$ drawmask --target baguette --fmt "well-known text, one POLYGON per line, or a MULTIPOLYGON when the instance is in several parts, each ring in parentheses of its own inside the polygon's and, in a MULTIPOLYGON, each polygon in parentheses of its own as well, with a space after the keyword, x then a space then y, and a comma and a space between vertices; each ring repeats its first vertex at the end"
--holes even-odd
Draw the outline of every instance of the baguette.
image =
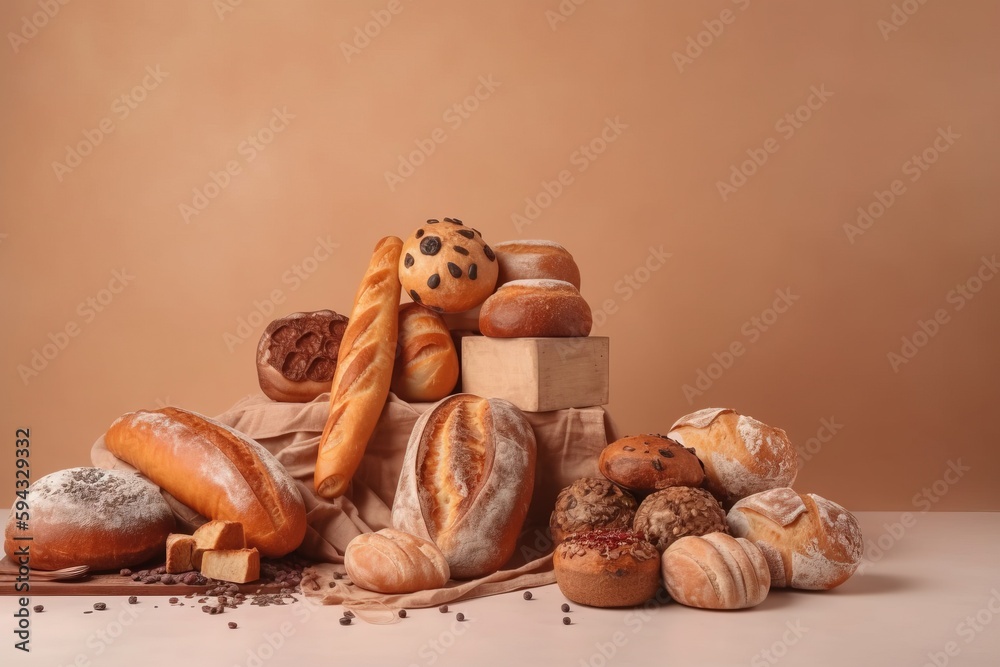
POLYGON ((402 245, 401 239, 389 235, 379 241, 356 296, 350 317, 339 348, 338 362, 331 388, 330 411, 319 445, 314 480, 316 492, 323 498, 330 499, 343 495, 360 462, 388 396, 394 363, 398 333, 398 313, 401 287, 398 275, 398 266, 402 245))
POLYGON ((134 467, 179 501, 207 518, 237 521, 243 524, 247 544, 269 557, 280 557, 300 546, 306 531, 305 506, 292 477, 271 454, 257 442, 218 422, 179 408, 168 407, 155 411, 139 411, 125 414, 114 422, 105 435, 105 444, 112 454, 134 467))

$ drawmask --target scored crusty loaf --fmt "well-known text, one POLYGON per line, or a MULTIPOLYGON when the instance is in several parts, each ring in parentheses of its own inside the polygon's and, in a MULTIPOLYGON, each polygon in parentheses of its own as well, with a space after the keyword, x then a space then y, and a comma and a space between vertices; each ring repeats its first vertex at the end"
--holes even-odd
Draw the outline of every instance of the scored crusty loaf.
POLYGON ((757 493, 740 501, 730 510, 727 519, 731 533, 756 543, 764 555, 769 567, 773 586, 813 590, 826 590, 836 587, 848 579, 859 566, 863 555, 863 538, 857 519, 840 505, 815 494, 800 494, 789 488, 780 488, 757 493))
POLYGON ((450 570, 446 559, 438 547, 431 541, 390 528, 386 528, 374 533, 364 533, 356 537, 347 545, 344 556, 344 564, 348 574, 354 584, 367 590, 388 594, 409 593, 440 588, 450 579, 450 570))
POLYGON ((503 338, 526 337, 584 337, 589 335, 593 323, 591 309, 576 288, 567 281, 541 279, 517 280, 504 284, 483 303, 480 313, 480 332, 487 336, 503 338))
POLYGON ((262 445, 231 428, 201 415, 177 408, 168 407, 158 410, 127 413, 114 422, 105 434, 105 445, 112 454, 134 467, 180 502, 209 519, 223 519, 242 522, 248 545, 257 547, 264 556, 275 557, 284 555, 299 547, 305 535, 306 521, 303 500, 289 473, 262 445))
POLYGON ((399 312, 399 330, 398 337, 400 353, 395 362, 391 387, 396 396, 407 402, 435 402, 447 396, 455 387, 459 373, 458 355, 449 330, 441 316, 422 306, 412 303, 401 306, 399 312))
POLYGON ((513 554, 532 496, 536 456, 536 444, 533 430, 522 413, 506 400, 481 398, 470 394, 457 394, 444 399, 422 414, 415 425, 408 443, 392 511, 392 523, 396 529, 433 541, 445 555, 453 577, 465 579, 487 575, 499 569, 513 554))
POLYGON ((769 567, 761 551, 755 544, 744 538, 735 538, 720 531, 701 536, 685 536, 671 544, 662 555, 662 571, 665 587, 674 600, 687 606, 709 609, 741 609, 756 606, 766 598, 770 585, 769 567))
POLYGON ((317 494, 330 500, 344 494, 361 460, 389 393, 397 341, 400 286, 397 270, 402 244, 400 238, 388 236, 378 242, 358 290, 338 354, 338 362, 331 388, 329 416, 319 443, 314 483, 317 494))
POLYGON ((770 426, 750 417, 725 408, 708 408, 677 419, 667 436, 687 447, 691 447, 705 466, 705 487, 727 508, 739 499, 764 490, 791 486, 797 474, 797 452, 783 429, 770 426))
POLYGON ((527 279, 551 279, 569 282, 579 290, 581 285, 581 277, 579 269, 571 254, 561 245, 552 241, 542 240, 512 240, 493 245, 499 267, 497 286, 516 280, 527 279))

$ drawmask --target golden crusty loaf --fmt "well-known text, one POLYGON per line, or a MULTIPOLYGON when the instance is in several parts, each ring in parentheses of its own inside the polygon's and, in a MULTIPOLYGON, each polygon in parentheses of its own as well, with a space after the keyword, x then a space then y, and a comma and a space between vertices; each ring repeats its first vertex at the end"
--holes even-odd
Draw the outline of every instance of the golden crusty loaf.
POLYGON ((709 609, 741 609, 756 606, 766 598, 770 585, 769 568, 760 549, 753 543, 743 538, 735 538, 720 531, 702 536, 686 536, 674 542, 662 555, 662 573, 666 589, 674 600, 687 606, 709 609))
POLYGON ((398 339, 400 351, 394 366, 391 390, 401 399, 408 402, 435 402, 447 396, 455 387, 459 374, 459 363, 458 354, 450 332, 441 316, 422 306, 413 303, 400 306, 398 339))
POLYGON ((344 556, 344 563, 348 574, 354 584, 367 590, 388 594, 409 593, 443 587, 450 577, 450 570, 444 555, 433 542, 391 528, 387 528, 376 532, 359 534, 347 545, 344 556))
POLYGON ((705 466, 705 487, 727 508, 741 498, 764 490, 791 486, 797 474, 797 452, 783 429, 769 426, 750 417, 725 408, 709 408, 684 416, 675 422, 667 436, 692 449, 705 466))
POLYGON ((248 546, 257 547, 264 556, 277 557, 289 553, 301 544, 306 530, 305 508, 302 498, 289 473, 263 446, 231 428, 201 415, 177 408, 168 407, 158 410, 127 413, 114 422, 105 435, 105 445, 112 454, 136 468, 179 501, 207 518, 237 521, 243 524, 248 546))
POLYGON ((727 518, 731 534, 755 542, 763 553, 769 567, 772 586, 814 590, 826 590, 836 587, 848 579, 860 564, 863 554, 863 538, 857 519, 840 505, 814 494, 800 494, 789 488, 780 488, 755 494, 740 501, 731 509, 727 518))
POLYGON ((592 323, 592 311, 575 286, 565 281, 544 279, 527 280, 517 280, 504 284, 483 303, 480 313, 480 332, 486 336, 503 338, 522 337, 584 337, 590 334, 592 323))
POLYGON ((337 366, 331 388, 329 416, 320 440, 314 479, 315 489, 320 496, 331 500, 344 494, 361 460, 389 393, 397 342, 400 286, 397 270, 402 244, 400 238, 389 236, 379 241, 357 292, 350 317, 340 345, 337 366))
POLYGON ((415 425, 408 443, 392 511, 392 520, 394 528, 434 542, 444 554, 454 578, 472 578, 487 575, 499 569, 512 555, 529 506, 533 489, 536 454, 536 444, 533 430, 522 413, 506 400, 481 398, 470 394, 456 394, 441 401, 421 415, 415 425))
POLYGON ((561 245, 552 241, 542 240, 514 240, 500 243, 493 246, 499 266, 498 286, 514 280, 529 279, 549 279, 565 281, 570 283, 579 290, 581 285, 581 278, 579 269, 571 254, 561 245))

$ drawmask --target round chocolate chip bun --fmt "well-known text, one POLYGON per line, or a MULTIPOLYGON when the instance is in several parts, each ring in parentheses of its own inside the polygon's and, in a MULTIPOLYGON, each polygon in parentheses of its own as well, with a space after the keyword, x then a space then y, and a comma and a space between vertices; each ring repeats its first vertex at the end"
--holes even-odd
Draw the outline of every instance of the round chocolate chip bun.
POLYGON ((705 479, 704 467, 693 451, 666 437, 648 434, 624 437, 608 445, 600 454, 599 469, 608 479, 634 492, 647 493, 674 486, 699 487, 705 479))
POLYGON ((703 489, 687 487, 670 487, 647 496, 637 510, 633 525, 634 530, 640 532, 662 552, 674 542, 682 537, 690 535, 700 536, 713 532, 728 532, 725 512, 712 495, 703 489))
POLYGON ((339 348, 349 318, 328 309, 312 312, 297 312, 271 322, 265 330, 260 340, 257 351, 257 367, 259 384, 263 393, 273 400, 285 402, 309 402, 321 394, 330 390, 338 359, 339 348))
POLYGON ((561 543, 571 534, 588 532, 599 529, 629 530, 631 527, 637 506, 636 498, 607 479, 597 478, 582 478, 560 491, 556 501, 555 508, 550 517, 550 530, 555 544, 561 543))
POLYGON ((486 244, 478 230, 464 226, 460 219, 444 217, 443 221, 430 219, 407 239, 403 246, 398 271, 403 290, 413 301, 440 313, 455 313, 469 310, 479 305, 495 290, 498 273, 498 265, 494 251, 486 244))
POLYGON ((54 570, 83 564, 96 571, 118 569, 139 564, 164 553, 167 537, 175 527, 174 516, 158 488, 145 478, 135 473, 89 467, 78 467, 52 473, 37 480, 28 489, 27 505, 30 509, 30 531, 19 530, 16 520, 17 506, 9 515, 5 533, 4 552, 13 556, 21 546, 30 545, 30 568, 41 570, 54 570), (33 537, 30 542, 15 540, 26 535, 33 537))
POLYGON ((656 548, 641 536, 631 531, 597 530, 591 532, 572 535, 554 549, 553 564, 557 585, 564 596, 576 603, 598 607, 624 607, 642 604, 654 596, 660 583, 660 555, 656 548))

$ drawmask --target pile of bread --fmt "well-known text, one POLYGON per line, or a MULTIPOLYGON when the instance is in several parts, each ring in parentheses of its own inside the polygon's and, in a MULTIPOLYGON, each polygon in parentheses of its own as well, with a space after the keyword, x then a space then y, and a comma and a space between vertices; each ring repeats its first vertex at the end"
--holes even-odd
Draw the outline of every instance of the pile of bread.
POLYGON ((557 582, 565 596, 582 604, 611 607, 638 605, 652 598, 662 582, 672 599, 688 606, 713 609, 741 609, 761 604, 772 586, 826 591, 846 581, 859 566, 863 552, 862 534, 855 518, 841 506, 814 494, 800 494, 790 488, 795 479, 797 455, 785 432, 729 409, 704 409, 677 420, 667 436, 652 435, 632 436, 613 442, 600 454, 599 469, 604 478, 583 478, 561 491, 549 525, 555 542, 554 563, 557 582))

